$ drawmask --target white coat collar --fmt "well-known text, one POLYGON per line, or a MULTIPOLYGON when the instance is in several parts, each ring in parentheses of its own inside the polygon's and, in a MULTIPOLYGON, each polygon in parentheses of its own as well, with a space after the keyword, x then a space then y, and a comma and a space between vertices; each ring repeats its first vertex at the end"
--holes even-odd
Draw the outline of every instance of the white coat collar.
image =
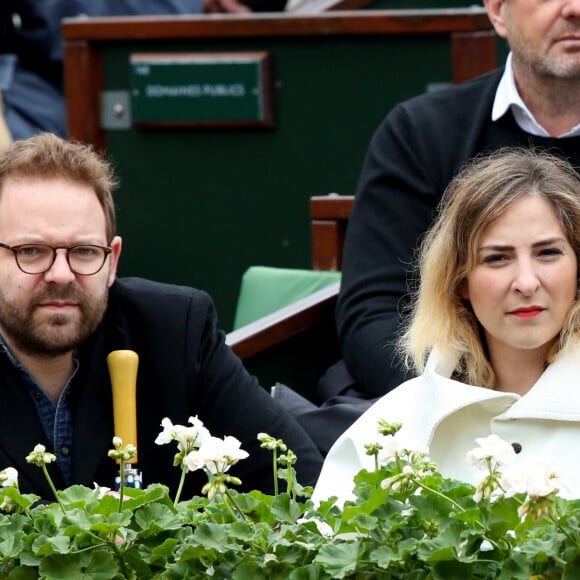
POLYGON ((484 401, 494 402, 491 406, 496 409, 498 418, 507 420, 516 418, 549 419, 564 421, 580 421, 580 346, 560 353, 555 360, 544 372, 526 395, 522 396, 512 393, 500 392, 477 386, 463 384, 450 378, 456 363, 445 358, 435 350, 430 356, 423 377, 425 404, 421 405, 422 423, 425 427, 431 426, 431 433, 443 419, 463 407, 484 401))
POLYGON ((556 359, 544 372, 526 395, 520 398, 502 418, 507 419, 525 418, 550 419, 561 421, 580 421, 580 345, 558 354, 556 359))
POLYGON ((432 440, 433 434, 439 425, 448 417, 461 409, 474 404, 483 405, 491 416, 502 415, 520 399, 519 395, 512 393, 505 393, 482 387, 465 384, 450 378, 457 361, 446 358, 439 352, 435 350, 430 355, 423 375, 419 379, 418 386, 422 403, 416 410, 416 421, 413 421, 413 429, 422 440, 428 443, 432 440))

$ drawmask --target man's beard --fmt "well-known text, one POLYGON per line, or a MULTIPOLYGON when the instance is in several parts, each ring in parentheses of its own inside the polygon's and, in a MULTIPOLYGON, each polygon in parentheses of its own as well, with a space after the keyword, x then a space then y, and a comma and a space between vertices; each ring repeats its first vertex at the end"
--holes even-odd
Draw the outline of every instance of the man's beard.
POLYGON ((548 56, 542 63, 534 66, 535 72, 541 75, 555 77, 562 79, 576 80, 580 80, 580 57, 574 60, 560 56, 548 56))
POLYGON ((100 322, 107 307, 108 295, 106 291, 100 296, 87 296, 76 286, 71 285, 65 288, 49 286, 34 296, 28 304, 21 304, 7 299, 0 289, 0 324, 6 339, 10 340, 15 347, 29 355, 56 356, 69 352, 84 342, 94 331, 100 322), (37 306, 52 300, 69 300, 77 304, 78 312, 48 315, 44 314, 41 321, 36 315, 37 306))
MULTIPOLYGON (((538 46, 529 39, 514 31, 510 41, 510 47, 516 60, 523 66, 527 68, 538 77, 555 77, 561 79, 580 80, 580 54, 572 52, 567 53, 539 52, 538 46)), ((567 34, 579 34, 578 25, 563 25, 551 31, 551 38, 558 38, 563 37, 567 34)))

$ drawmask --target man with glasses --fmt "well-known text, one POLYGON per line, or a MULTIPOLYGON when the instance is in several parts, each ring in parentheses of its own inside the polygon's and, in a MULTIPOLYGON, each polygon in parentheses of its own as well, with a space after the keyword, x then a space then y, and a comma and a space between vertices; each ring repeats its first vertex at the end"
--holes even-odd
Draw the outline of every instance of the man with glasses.
MULTIPOLYGON (((0 469, 13 465, 19 472, 21 489, 48 498, 52 497, 41 470, 25 462, 26 455, 40 442, 58 457, 56 463, 48 466, 59 488, 76 483, 92 486, 93 482, 113 488, 116 466, 106 453, 112 447, 113 427, 112 396, 106 361, 109 352, 124 349, 135 350, 139 356, 137 387, 137 412, 139 463, 145 484, 159 481, 176 490, 180 471, 172 467, 175 448, 153 444, 165 416, 177 424, 186 424, 190 416, 197 415, 215 436, 234 435, 251 458, 238 464, 235 474, 243 480, 242 489, 272 490, 270 453, 260 448, 255 436, 262 431, 283 439, 298 455, 297 472, 302 484, 315 484, 322 458, 307 435, 263 390, 224 343, 224 334, 216 329, 216 316, 210 298, 201 291, 134 278, 115 279, 123 240, 117 235, 112 191, 116 185, 109 165, 88 147, 67 142, 51 134, 41 134, 28 140, 16 141, 0 158, 0 386, 3 403, 0 407, 0 469)), ((199 494, 204 482, 195 472, 187 477, 185 494, 199 494)))

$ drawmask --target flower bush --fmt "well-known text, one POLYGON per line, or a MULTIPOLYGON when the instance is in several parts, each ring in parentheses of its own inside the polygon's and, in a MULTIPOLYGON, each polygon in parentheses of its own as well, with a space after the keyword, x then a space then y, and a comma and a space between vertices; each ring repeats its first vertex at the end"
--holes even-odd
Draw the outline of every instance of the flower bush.
MULTIPOLYGON (((424 450, 413 448, 397 437, 399 426, 380 423, 379 430, 385 438, 367 446, 367 453, 374 457, 376 470, 359 472, 354 480, 356 499, 339 506, 332 497, 315 505, 310 498, 311 488, 301 488, 294 475, 295 456, 281 441, 263 433, 258 436, 262 446, 273 452, 273 478, 286 480, 286 489, 269 496, 256 491, 244 494, 234 491, 239 481, 228 473, 230 467, 247 456, 235 438, 214 438, 197 418, 190 418, 190 426, 173 425, 169 419, 164 419, 157 444, 177 444, 175 464, 185 478, 190 470, 204 469, 209 477, 201 495, 191 498, 170 497, 167 488, 156 483, 143 490, 122 488, 118 493, 78 486, 55 492, 55 503, 41 504, 36 496, 19 493, 16 471, 9 467, 0 473, 0 578, 109 579, 163 579, 200 578, 312 580, 324 578, 435 579, 473 578, 524 579, 580 578, 580 502, 558 496, 564 484, 550 465, 518 466, 511 446, 494 436, 476 440, 479 446, 469 453, 466 460, 482 469, 482 479, 477 486, 443 477, 424 450)), ((43 469, 55 457, 38 445, 26 459, 43 469)), ((135 450, 116 439, 110 454, 113 458, 130 459, 135 450)))

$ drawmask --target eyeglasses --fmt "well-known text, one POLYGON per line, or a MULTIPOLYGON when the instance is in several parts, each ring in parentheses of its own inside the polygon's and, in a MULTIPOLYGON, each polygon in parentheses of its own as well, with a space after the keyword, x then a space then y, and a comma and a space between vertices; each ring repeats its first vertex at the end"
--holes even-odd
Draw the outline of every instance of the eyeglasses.
POLYGON ((108 255, 112 252, 112 248, 104 246, 82 244, 70 246, 51 246, 47 244, 25 244, 10 246, 4 243, 0 243, 0 247, 12 251, 18 267, 23 272, 29 274, 42 274, 50 270, 56 259, 57 250, 62 249, 66 251, 66 258, 70 269, 74 274, 87 276, 97 274, 102 268, 108 255))

